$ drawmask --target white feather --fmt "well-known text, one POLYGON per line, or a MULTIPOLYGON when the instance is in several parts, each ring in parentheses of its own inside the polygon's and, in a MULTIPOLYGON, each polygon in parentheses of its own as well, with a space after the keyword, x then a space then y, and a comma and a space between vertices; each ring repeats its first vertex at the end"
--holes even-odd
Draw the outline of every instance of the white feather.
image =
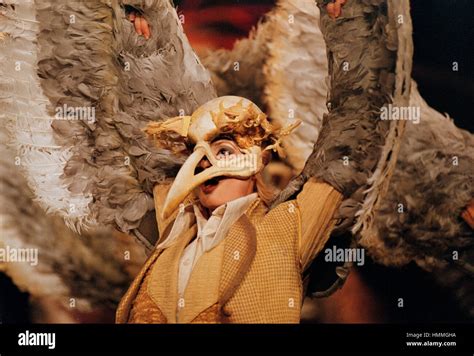
POLYGON ((69 227, 77 231, 82 227, 90 227, 96 223, 90 213, 88 206, 92 198, 83 194, 72 194, 63 183, 61 177, 65 165, 71 154, 70 147, 61 147, 56 141, 51 125, 55 118, 47 112, 48 99, 44 95, 37 74, 37 47, 36 38, 38 31, 38 25, 36 19, 35 5, 33 1, 19 0, 6 2, 15 5, 14 11, 9 5, 2 8, 0 18, 0 58, 2 65, 0 69, 0 117, 1 123, 9 132, 9 143, 15 152, 15 163, 21 167, 34 194, 36 201, 47 211, 60 216, 64 218, 69 227))

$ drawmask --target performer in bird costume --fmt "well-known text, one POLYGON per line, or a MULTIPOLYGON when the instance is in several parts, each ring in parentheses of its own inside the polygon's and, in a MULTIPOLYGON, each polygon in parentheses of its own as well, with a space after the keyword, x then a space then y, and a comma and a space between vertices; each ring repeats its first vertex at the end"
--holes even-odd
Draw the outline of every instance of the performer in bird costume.
POLYGON ((302 273, 326 242, 335 221, 333 216, 342 196, 329 185, 316 179, 308 181, 296 198, 288 201, 269 211, 269 205, 272 200, 271 189, 263 176, 264 166, 270 161, 271 149, 281 153, 280 139, 299 123, 286 128, 275 128, 267 119, 266 115, 253 103, 243 98, 228 96, 214 99, 197 109, 191 117, 177 117, 161 123, 148 125, 147 133, 154 137, 159 145, 171 145, 170 149, 176 149, 179 143, 194 150, 178 173, 171 186, 157 185, 154 190, 155 204, 161 240, 120 304, 117 314, 117 322, 185 322, 282 323, 299 322, 304 293, 302 273))
MULTIPOLYGON (((300 0, 279 1, 276 9, 249 39, 236 44, 234 50, 209 54, 200 60, 189 46, 176 11, 169 1, 44 1, 35 4, 16 0, 1 6, 0 43, 7 56, 3 62, 0 102, 12 148, 16 149, 21 168, 38 202, 46 210, 64 218, 66 224, 77 231, 104 224, 135 236, 146 247, 150 256, 119 304, 116 317, 118 323, 243 323, 298 322, 308 279, 311 263, 333 234, 351 233, 353 246, 364 248, 379 263, 398 266, 414 261, 427 270, 457 273, 445 283, 462 292, 459 297, 470 312, 474 304, 465 291, 472 287, 472 229, 459 217, 472 198, 473 138, 426 105, 411 81, 412 42, 409 0, 320 0, 316 3, 300 0), (421 121, 428 140, 409 121, 381 119, 381 110, 390 107, 420 106, 425 116, 421 121), (401 202, 416 219, 407 219, 397 211, 397 204, 401 202), (431 166, 420 180, 420 160, 431 166), (288 168, 275 178, 275 171, 283 165, 288 168), (460 165, 447 165, 455 154, 460 165), (417 193, 424 190, 437 204, 417 193)), ((328 292, 316 294, 323 297, 342 285, 350 268, 348 264, 335 270, 340 278, 328 292)))

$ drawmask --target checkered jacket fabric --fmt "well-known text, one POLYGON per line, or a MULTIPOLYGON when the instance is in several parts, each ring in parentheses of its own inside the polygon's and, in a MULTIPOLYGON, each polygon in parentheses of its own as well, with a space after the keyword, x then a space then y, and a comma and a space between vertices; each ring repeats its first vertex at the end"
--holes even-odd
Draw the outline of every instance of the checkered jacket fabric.
POLYGON ((180 255, 192 236, 188 236, 180 242, 167 248, 166 253, 158 250, 153 253, 122 300, 117 311, 117 322, 143 323, 186 322, 211 323, 299 323, 303 296, 302 272, 308 261, 303 261, 301 256, 315 256, 325 243, 335 222, 333 216, 341 198, 340 194, 326 184, 311 179, 296 199, 285 202, 270 211, 261 200, 257 199, 231 228, 222 243, 202 256, 205 266, 197 264, 191 275, 184 302, 176 293, 178 260, 180 255), (308 218, 311 230, 302 228, 308 218))

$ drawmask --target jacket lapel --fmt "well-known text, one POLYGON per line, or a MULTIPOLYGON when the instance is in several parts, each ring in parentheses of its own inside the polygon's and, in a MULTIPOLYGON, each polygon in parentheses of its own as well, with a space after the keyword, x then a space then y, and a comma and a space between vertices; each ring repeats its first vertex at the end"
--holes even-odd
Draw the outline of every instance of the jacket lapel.
POLYGON ((200 257, 193 270, 185 291, 184 301, 185 305, 180 314, 179 323, 191 323, 199 314, 217 303, 222 306, 234 293, 247 273, 256 251, 256 237, 255 230, 251 222, 263 217, 265 213, 265 205, 258 199, 247 208, 245 214, 230 228, 224 241, 200 257), (244 258, 240 259, 240 253, 243 253, 244 258))
POLYGON ((178 272, 180 260, 183 250, 197 233, 197 225, 195 222, 178 241, 173 245, 165 249, 162 253, 160 257, 153 266, 151 273, 147 291, 150 297, 159 308, 169 323, 175 323, 178 303, 178 272))
POLYGON ((211 250, 205 253, 200 257, 192 271, 189 281, 184 293, 184 306, 180 311, 178 323, 190 323, 202 312, 218 302, 219 281, 221 272, 222 261, 224 250, 224 243, 220 243, 211 250))
MULTIPOLYGON (((261 200, 257 199, 237 221, 231 227, 220 251, 218 246, 210 252, 214 252, 214 255, 209 262, 213 265, 221 265, 220 275, 214 276, 219 285, 214 286, 217 291, 217 301, 222 308, 234 294, 244 279, 255 257, 257 246, 256 230, 252 222, 257 223, 258 219, 263 218, 267 210, 261 200)), ((175 245, 163 250, 155 250, 145 264, 122 299, 117 310, 116 323, 123 323, 127 322, 130 309, 139 287, 148 268, 153 268, 148 286, 148 292, 150 296, 160 309, 169 322, 176 322, 176 315, 178 299, 177 287, 179 263, 183 250, 197 233, 197 224, 193 225, 175 245), (162 254, 158 261, 155 260, 162 254)), ((213 293, 208 293, 206 298, 202 298, 202 302, 190 304, 190 308, 186 308, 181 321, 186 322, 192 321, 199 313, 215 303, 215 289, 213 293)), ((185 297, 192 295, 193 283, 192 277, 185 292, 185 297)), ((199 268, 204 260, 197 263, 195 268, 199 268)), ((194 282, 194 287, 198 286, 194 282)))

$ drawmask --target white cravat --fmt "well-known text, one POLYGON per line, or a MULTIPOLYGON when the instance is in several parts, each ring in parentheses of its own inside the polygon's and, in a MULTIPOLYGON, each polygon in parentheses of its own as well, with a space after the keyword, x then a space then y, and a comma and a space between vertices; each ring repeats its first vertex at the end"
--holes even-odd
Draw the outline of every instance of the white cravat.
POLYGON ((224 239, 233 223, 238 220, 247 209, 258 197, 258 193, 253 193, 228 202, 216 208, 208 220, 204 217, 199 208, 198 203, 192 205, 192 211, 189 206, 181 208, 174 223, 169 235, 165 241, 156 247, 159 248, 165 248, 169 246, 181 236, 184 231, 192 226, 194 216, 196 220, 198 229, 196 238, 185 248, 180 259, 178 282, 178 294, 182 297, 189 280, 192 270, 201 256, 216 246, 224 239))

